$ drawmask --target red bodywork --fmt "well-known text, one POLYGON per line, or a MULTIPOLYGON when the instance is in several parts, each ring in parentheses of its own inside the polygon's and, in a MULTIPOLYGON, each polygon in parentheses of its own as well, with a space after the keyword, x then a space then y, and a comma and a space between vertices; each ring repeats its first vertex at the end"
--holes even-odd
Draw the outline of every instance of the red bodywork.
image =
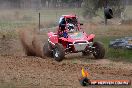
MULTIPOLYGON (((72 33, 68 33, 68 37, 67 38, 61 37, 58 36, 58 31, 57 33, 49 32, 48 35, 49 39, 48 40, 49 42, 52 46, 54 49, 54 45, 58 43, 62 44, 66 51, 66 52, 70 52, 74 53, 79 52, 85 50, 86 47, 87 49, 92 41, 93 43, 93 38, 96 36, 93 34, 87 35, 82 29, 81 31, 80 24, 81 23, 77 22, 77 27, 78 31, 77 29, 76 31, 72 33), (81 48, 82 46, 82 50, 81 48)), ((63 16, 65 19, 74 17, 77 18, 75 15, 63 15, 63 16)))

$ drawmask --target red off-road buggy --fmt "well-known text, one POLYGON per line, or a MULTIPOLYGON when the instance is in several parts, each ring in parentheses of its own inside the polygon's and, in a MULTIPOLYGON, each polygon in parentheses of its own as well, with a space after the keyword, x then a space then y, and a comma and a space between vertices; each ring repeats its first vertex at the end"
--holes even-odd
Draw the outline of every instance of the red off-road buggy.
POLYGON ((49 56, 54 58, 57 61, 62 61, 64 59, 65 55, 72 53, 75 53, 82 52, 82 55, 88 55, 93 54, 93 55, 96 59, 103 58, 105 54, 105 50, 102 44, 98 42, 93 42, 93 40, 95 36, 94 34, 90 34, 90 35, 87 34, 79 27, 84 24, 82 24, 78 22, 76 15, 63 15, 62 18, 64 18, 65 24, 61 24, 64 26, 62 28, 66 28, 61 30, 61 26, 59 26, 58 31, 56 33, 50 32, 48 33, 48 37, 49 37, 47 42, 45 44, 43 48, 44 54, 45 56, 49 56))

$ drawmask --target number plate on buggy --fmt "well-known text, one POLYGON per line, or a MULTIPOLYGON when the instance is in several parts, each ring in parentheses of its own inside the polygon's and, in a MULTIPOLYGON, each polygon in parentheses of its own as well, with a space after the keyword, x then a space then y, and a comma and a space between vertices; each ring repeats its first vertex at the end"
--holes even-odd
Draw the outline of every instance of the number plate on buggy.
POLYGON ((86 43, 82 44, 78 44, 80 43, 74 45, 76 51, 81 51, 85 50, 85 49, 87 45, 86 43))

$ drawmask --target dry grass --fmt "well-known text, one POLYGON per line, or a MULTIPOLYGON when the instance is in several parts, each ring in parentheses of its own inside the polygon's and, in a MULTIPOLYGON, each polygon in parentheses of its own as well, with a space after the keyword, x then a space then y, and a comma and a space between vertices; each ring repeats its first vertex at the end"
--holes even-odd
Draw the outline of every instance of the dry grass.
POLYGON ((132 36, 132 26, 130 25, 108 25, 108 26, 96 24, 85 24, 84 27, 86 32, 90 34, 91 33, 96 34, 96 36, 100 36, 104 37, 109 36, 113 37, 116 36, 132 36))

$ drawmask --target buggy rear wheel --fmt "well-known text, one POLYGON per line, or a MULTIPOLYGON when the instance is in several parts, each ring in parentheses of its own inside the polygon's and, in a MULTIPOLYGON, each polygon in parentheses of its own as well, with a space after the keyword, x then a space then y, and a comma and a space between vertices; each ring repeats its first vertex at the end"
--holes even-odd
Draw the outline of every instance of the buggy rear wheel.
POLYGON ((94 50, 93 55, 96 59, 100 59, 104 58, 105 54, 105 49, 103 45, 104 44, 102 44, 98 42, 94 42, 93 47, 95 47, 94 50))
POLYGON ((44 44, 43 50, 44 56, 52 57, 53 55, 53 53, 51 45, 48 41, 44 44))
POLYGON ((53 52, 53 56, 56 61, 62 61, 64 59, 65 55, 65 51, 63 45, 58 43, 59 44, 56 44, 54 49, 53 52))

